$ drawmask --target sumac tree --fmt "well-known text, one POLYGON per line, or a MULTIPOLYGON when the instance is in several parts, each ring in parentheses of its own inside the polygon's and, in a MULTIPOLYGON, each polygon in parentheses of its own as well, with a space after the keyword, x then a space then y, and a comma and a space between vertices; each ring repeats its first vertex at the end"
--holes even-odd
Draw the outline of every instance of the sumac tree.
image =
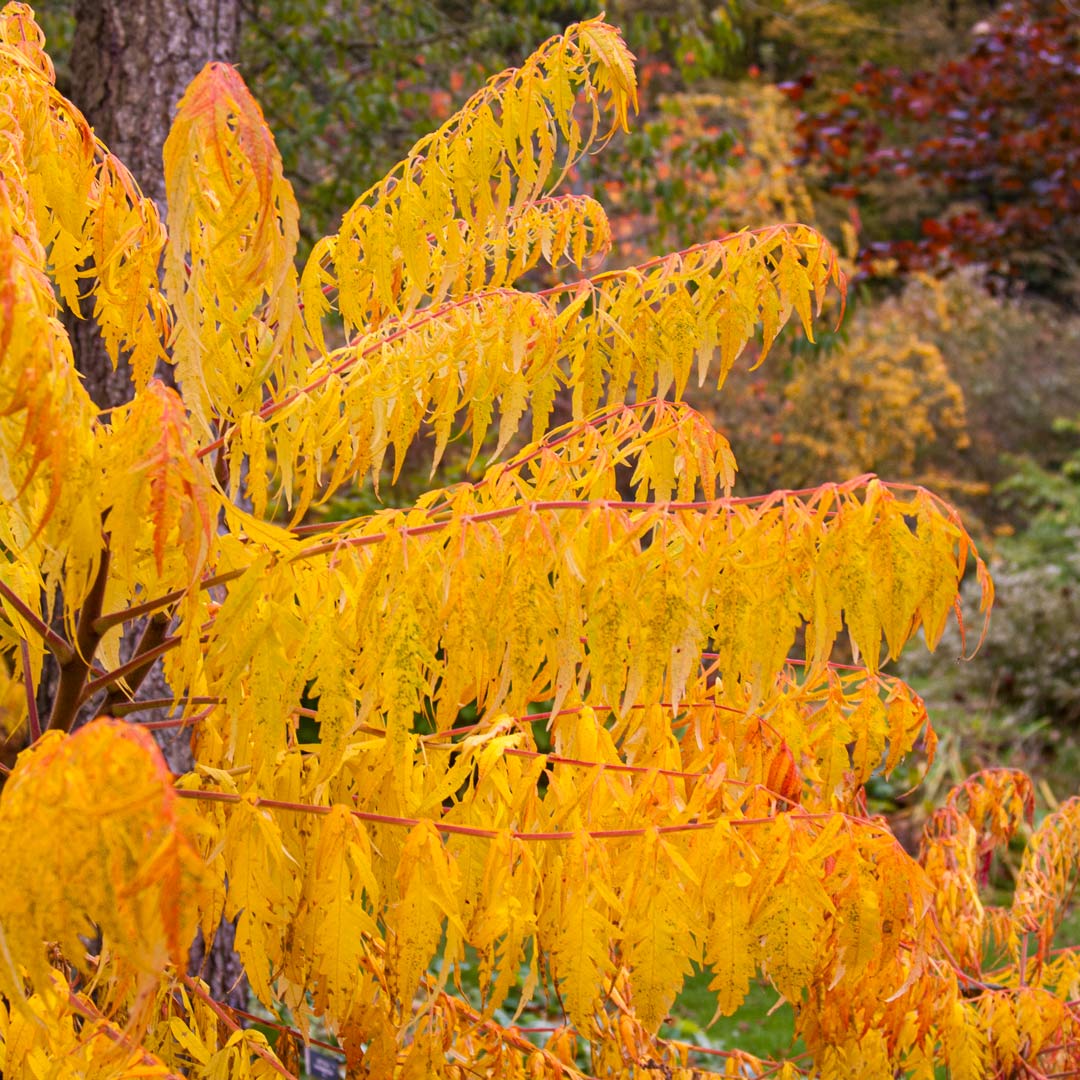
MULTIPOLYGON (((513 283, 539 260, 578 270, 605 251, 609 231, 595 201, 553 193, 566 166, 626 123, 636 96, 631 56, 613 28, 582 22, 483 89, 349 210, 296 273, 297 209, 261 113, 235 70, 212 63, 190 85, 165 148, 169 227, 51 82, 51 66, 28 7, 9 3, 0 16, 0 435, 3 443, 0 697, 5 725, 28 738, 0 796, 0 1067, 5 1077, 292 1076, 292 1030, 323 1016, 356 1076, 690 1076, 696 1049, 656 1035, 688 972, 708 968, 720 1013, 736 1013, 759 972, 790 1002, 809 1055, 774 1066, 782 1076, 931 1075, 941 1062, 956 1076, 1059 1074, 1080 1064, 1075 1006, 1080 957, 1051 943, 1074 873, 1080 802, 1067 802, 1032 835, 1010 907, 986 905, 978 890, 990 857, 1031 817, 1031 784, 1007 770, 975 776, 933 817, 917 861, 864 809, 863 783, 935 741, 921 700, 880 666, 917 633, 937 643, 973 549, 954 512, 927 491, 872 479, 735 499, 729 444, 677 399, 692 372, 721 383, 759 323, 766 346, 794 312, 810 332, 813 304, 842 280, 829 242, 802 225, 764 228, 530 294, 513 283), (468 428, 477 454, 494 419, 501 448, 530 407, 536 441, 478 482, 433 491, 414 506, 322 528, 299 524, 311 502, 399 455, 428 426, 437 460, 454 433, 468 428), (99 415, 79 382, 57 313, 58 297, 90 292, 106 346, 131 356, 134 400, 99 415), (197 926, 210 935, 223 916, 237 920, 236 940, 254 995, 280 1019, 275 1048, 183 968, 197 926), (140 717, 139 678, 158 659, 165 665, 178 737, 192 740, 194 770, 171 776, 140 717), (503 1014, 546 992, 561 1026, 537 1047, 503 1014), (47 651, 61 666, 52 715, 35 714, 33 689, 47 651), (554 395, 571 394, 574 423, 544 436, 554 395), (457 977, 467 947, 479 966, 479 997, 470 1000, 457 977), (844 627, 861 662, 840 667, 829 656, 844 627), (143 624, 134 656, 118 654, 121 629, 143 624), (167 353, 181 391, 150 377, 167 353), (67 629, 49 628, 50 599, 60 592, 67 629), (298 737, 303 717, 317 722, 317 742, 298 737)), ((731 1051, 725 1073, 758 1076, 774 1067, 731 1051)))

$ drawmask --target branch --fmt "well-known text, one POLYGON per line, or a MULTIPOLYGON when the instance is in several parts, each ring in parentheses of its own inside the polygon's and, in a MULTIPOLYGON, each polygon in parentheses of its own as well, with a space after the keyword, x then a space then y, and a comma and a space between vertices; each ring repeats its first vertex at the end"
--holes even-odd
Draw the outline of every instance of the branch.
POLYGON ((127 693, 117 684, 113 684, 96 716, 110 715, 116 716, 116 708, 131 701, 146 676, 152 668, 158 654, 152 659, 147 659, 150 653, 164 643, 172 618, 172 612, 157 612, 148 621, 129 662, 141 660, 141 665, 133 669, 126 678, 127 693))
MULTIPOLYGON (((158 721, 145 721, 138 724, 141 729, 150 731, 161 730, 180 729, 193 726, 206 718, 218 707, 216 703, 205 707, 201 712, 183 718, 170 718, 158 721)), ((247 769, 248 765, 242 768, 247 769)))
MULTIPOLYGON (((345 1057, 345 1051, 342 1046, 308 1037, 298 1029, 232 1006, 223 1006, 231 1011, 234 1015, 261 1025, 273 1028, 279 1032, 297 1039, 306 1041, 308 1045, 330 1051, 340 1056, 345 1057)), ((529 1029, 517 1029, 520 1031, 529 1029)))
MULTIPOLYGON (((843 483, 798 489, 783 489, 767 494, 694 501, 641 502, 618 500, 574 500, 528 501, 481 512, 445 517, 420 525, 406 526, 356 537, 341 536, 333 540, 311 545, 286 558, 290 561, 300 561, 334 553, 345 548, 366 546, 386 541, 392 533, 402 537, 426 535, 456 524, 472 525, 484 523, 523 513, 566 511, 587 512, 599 508, 618 511, 675 513, 686 511, 714 512, 722 508, 757 505, 767 510, 783 499, 853 493, 876 477, 871 474, 863 474, 843 483)), ((112 627, 160 610, 181 600, 189 590, 179 589, 139 605, 100 616, 94 623, 95 630, 102 634, 112 627)), ((926 492, 950 521, 959 523, 954 511, 919 485, 882 481, 880 486, 888 491, 904 490, 926 492)), ((239 568, 209 577, 199 583, 198 590, 204 590, 233 581, 244 574, 247 568, 239 568)), ((365 521, 365 516, 342 522, 328 523, 313 527, 303 526, 291 531, 297 536, 343 528, 365 521)), ((443 507, 428 513, 447 513, 443 507)), ((850 670, 864 670, 851 665, 850 670)))
POLYGON ((115 683, 131 674, 138 672, 143 666, 148 666, 159 657, 179 645, 183 639, 179 634, 164 639, 161 643, 113 670, 87 682, 81 692, 79 703, 85 702, 100 690, 115 683))
POLYGON ((186 590, 179 589, 143 603, 102 615, 95 620, 94 628, 102 635, 112 627, 133 621, 146 615, 151 615, 178 602, 185 594, 186 590))
POLYGON ((68 661, 60 664, 60 676, 48 727, 70 732, 78 713, 79 707, 84 699, 83 692, 95 653, 102 636, 93 626, 101 612, 110 563, 110 548, 106 534, 97 574, 80 612, 76 634, 75 651, 68 661))
MULTIPOLYGON (((733 828, 775 824, 778 817, 774 816, 701 818, 678 824, 596 830, 586 830, 585 835, 596 840, 644 837, 651 829, 662 835, 715 829, 719 821, 723 821, 733 828)), ((177 797, 231 804, 250 801, 253 806, 322 816, 331 813, 333 806, 287 801, 204 789, 174 788, 177 797)), ((460 824, 441 819, 394 816, 350 808, 350 814, 360 820, 380 824, 410 828, 427 821, 441 834, 460 835, 494 840, 504 833, 498 830, 460 824)), ((895 840, 886 828, 867 819, 842 812, 800 812, 788 815, 788 819, 803 822, 827 822, 836 817, 895 840)), ((511 830, 511 838, 527 842, 570 841, 582 833, 573 831, 523 832, 511 830)))
MULTIPOLYGON (((182 600, 189 591, 188 589, 178 589, 138 605, 98 616, 93 623, 94 631, 103 636, 105 632, 115 626, 120 625, 171 606, 182 600)), ((203 580, 197 585, 200 592, 229 582, 241 576, 246 571, 242 568, 221 573, 203 580)))
POLYGON ((187 698, 164 697, 134 701, 126 701, 116 704, 110 713, 113 717, 118 718, 137 712, 160 708, 168 708, 175 706, 219 704, 223 703, 223 698, 203 696, 187 698))
POLYGON ((165 1080, 183 1080, 178 1074, 170 1071, 160 1072, 162 1063, 147 1051, 130 1040, 125 1033, 117 1029, 94 1005, 90 1000, 68 987, 68 1001, 73 1010, 99 1025, 98 1030, 116 1044, 140 1059, 143 1064, 148 1067, 147 1075, 159 1075, 165 1080))
POLYGON ((61 665, 69 661, 75 653, 69 642, 50 627, 36 614, 4 583, 0 581, 0 597, 4 598, 42 639, 61 665))
MULTIPOLYGON (((180 975, 180 979, 186 987, 206 1005, 231 1032, 235 1033, 244 1029, 231 1017, 223 1006, 210 996, 200 983, 186 975, 180 975)), ((284 1067, 273 1053, 253 1041, 248 1047, 286 1080, 298 1080, 298 1078, 284 1067)))
MULTIPOLYGON (((351 339, 345 347, 335 350, 326 357, 327 361, 347 353, 345 359, 331 366, 311 382, 287 393, 282 398, 266 402, 256 415, 263 421, 287 408, 296 401, 321 389, 332 377, 342 375, 358 365, 362 360, 440 318, 453 310, 510 296, 521 296, 521 291, 508 287, 497 287, 414 312, 409 316, 410 320, 362 349, 348 353, 357 346, 357 338, 351 339)), ((712 249, 719 251, 722 244, 752 236, 758 241, 754 251, 764 250, 767 254, 769 243, 775 244, 791 229, 808 228, 795 221, 776 225, 764 226, 702 242, 670 255, 658 256, 631 267, 610 270, 571 281, 562 282, 528 295, 540 298, 548 298, 571 294, 620 278, 629 278, 631 274, 639 274, 668 262, 679 263, 689 256, 712 249)), ((218 450, 229 440, 223 434, 201 448, 196 456, 201 459, 218 450)), ((490 89, 514 72, 504 72, 487 83, 490 89)), ((398 163, 377 188, 389 181, 396 171, 412 159, 398 163)), ((840 314, 842 320, 846 303, 846 284, 840 284, 843 305, 840 314)), ((377 189, 372 187, 361 199, 377 189)), ((816 230, 808 230, 821 239, 816 230)))

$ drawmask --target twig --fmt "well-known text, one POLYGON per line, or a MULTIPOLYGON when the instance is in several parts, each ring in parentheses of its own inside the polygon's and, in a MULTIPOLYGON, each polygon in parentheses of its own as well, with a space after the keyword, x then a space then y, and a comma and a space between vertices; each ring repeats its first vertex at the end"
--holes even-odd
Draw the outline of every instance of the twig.
POLYGON ((227 1006, 233 1014, 240 1017, 274 1029, 283 1034, 304 1040, 307 1045, 322 1048, 344 1056, 345 1050, 341 1046, 310 1038, 305 1039, 303 1032, 298 1029, 266 1018, 233 1006, 227 1006))
MULTIPOLYGON (((508 288, 496 288, 413 313, 411 321, 358 351, 353 342, 332 354, 327 359, 355 350, 342 361, 332 366, 316 379, 276 400, 265 403, 257 415, 264 421, 287 408, 294 402, 319 390, 334 376, 345 374, 368 356, 418 330, 454 310, 508 296, 519 296, 518 291, 508 288)), ((585 288, 595 288, 598 284, 651 269, 673 259, 671 255, 656 257, 634 267, 620 270, 611 270, 570 282, 563 282, 529 295, 546 298, 568 293, 576 293, 585 288)), ((798 223, 783 223, 749 230, 700 243, 678 253, 676 257, 682 259, 710 249, 720 250, 720 245, 726 241, 747 236, 755 236, 760 249, 769 250, 770 243, 774 248, 782 235, 786 236, 786 230, 800 227, 798 223)), ((220 449, 227 441, 226 436, 220 436, 197 451, 197 457, 202 458, 220 449)), ((846 289, 841 285, 842 296, 846 302, 846 289)), ((411 163, 408 159, 395 168, 411 163)))
POLYGON ((160 644, 114 669, 86 683, 79 699, 80 703, 89 699, 98 691, 117 682, 142 668, 179 645, 183 639, 179 634, 163 639, 160 644))
MULTIPOLYGON (((156 1068, 161 1066, 161 1062, 146 1051, 132 1043, 130 1039, 119 1030, 87 999, 79 995, 68 986, 69 1003, 76 1012, 100 1025, 99 1030, 115 1043, 138 1055, 144 1065, 156 1068)), ((166 1080, 183 1080, 178 1074, 169 1071, 162 1074, 166 1080)))
MULTIPOLYGON (((714 829, 721 820, 733 828, 776 824, 777 815, 752 817, 724 817, 697 820, 668 825, 597 830, 584 830, 584 835, 596 840, 644 837, 653 828, 657 834, 663 835, 714 829)), ((253 798, 237 793, 197 789, 176 788, 178 797, 214 802, 235 803, 249 801, 252 806, 323 816, 332 812, 332 806, 288 801, 258 797, 253 798)), ((361 821, 411 828, 426 822, 440 833, 490 839, 496 839, 506 831, 459 824, 440 819, 405 817, 354 809, 350 813, 361 821)), ((828 821, 838 816, 877 833, 892 837, 887 829, 870 821, 841 812, 787 813, 787 819, 815 823, 828 821)), ((523 832, 511 830, 509 834, 512 838, 526 842, 569 841, 581 835, 582 831, 523 832)))
MULTIPOLYGON (((162 596, 131 607, 101 615, 94 621, 94 629, 101 635, 111 628, 171 606, 183 599, 190 589, 177 589, 162 596)), ((219 574, 203 580, 198 585, 198 590, 203 591, 236 579, 244 573, 244 568, 219 574)))
POLYGON ((225 699, 214 697, 196 696, 188 698, 165 697, 132 701, 126 701, 113 707, 111 715, 118 718, 138 712, 159 708, 168 708, 174 706, 222 704, 225 699))
MULTIPOLYGON (((770 509, 781 499, 855 493, 875 477, 871 474, 863 474, 841 484, 831 484, 818 488, 780 490, 769 494, 695 501, 637 502, 618 500, 559 500, 523 502, 490 510, 436 520, 420 525, 406 526, 356 537, 345 536, 304 548, 294 554, 281 556, 287 561, 296 562, 383 542, 393 534, 400 537, 422 536, 445 529, 452 525, 478 525, 520 514, 574 511, 586 513, 599 509, 636 513, 653 512, 672 514, 683 512, 715 512, 728 507, 759 504, 763 510, 770 509)), ((183 598, 190 590, 180 589, 135 606, 101 615, 94 621, 94 628, 100 635, 110 628, 173 605, 183 598)), ((233 581, 247 571, 245 567, 215 575, 200 582, 197 588, 202 591, 233 581)), ((917 485, 881 481, 881 487, 887 490, 906 490, 929 493, 917 485)), ((346 527, 365 519, 357 518, 346 522, 334 523, 334 527, 346 527)), ((303 526, 297 535, 305 535, 303 526)), ((863 670, 853 665, 850 670, 863 670)), ((945 514, 954 521, 955 515, 945 514)))
POLYGON ((216 702, 200 712, 187 717, 169 718, 157 721, 148 721, 137 724, 142 730, 157 730, 180 729, 191 727, 205 719, 219 706, 216 702))
POLYGON ((0 581, 0 594, 22 617, 42 639, 61 665, 69 661, 75 652, 70 643, 50 627, 36 614, 4 583, 0 581))
POLYGON ((148 621, 129 662, 142 659, 142 665, 132 669, 126 678, 127 692, 121 690, 118 684, 113 684, 97 714, 115 716, 117 707, 130 701, 153 666, 155 659, 148 659, 153 650, 159 647, 166 639, 167 632, 172 620, 172 612, 157 612, 148 621))
MULTIPOLYGON (((211 1009, 218 1018, 234 1033, 243 1030, 228 1013, 225 1008, 209 995, 199 983, 186 975, 180 975, 180 979, 186 987, 211 1009)), ((254 1052, 286 1080, 299 1080, 296 1076, 285 1068, 273 1053, 254 1042, 248 1047, 254 1052)))

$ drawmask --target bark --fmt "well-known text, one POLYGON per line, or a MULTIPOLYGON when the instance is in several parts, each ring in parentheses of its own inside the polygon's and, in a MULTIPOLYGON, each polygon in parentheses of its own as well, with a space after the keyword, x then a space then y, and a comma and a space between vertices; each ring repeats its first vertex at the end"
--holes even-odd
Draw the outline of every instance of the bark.
MULTIPOLYGON (((71 59, 72 97, 104 143, 128 167, 145 194, 154 199, 164 217, 166 200, 161 151, 179 100, 190 81, 209 60, 233 61, 239 39, 240 9, 236 0, 75 0, 76 27, 71 59)), ((123 360, 115 373, 104 350, 92 316, 80 320, 71 315, 67 321, 77 363, 93 400, 102 408, 112 408, 131 398, 130 372, 123 360)))
POLYGON ((210 60, 234 61, 238 42, 239 10, 238 0, 142 0, 134 5, 128 0, 76 0, 76 30, 71 60, 73 98, 99 136, 129 168, 144 191, 164 209, 165 191, 161 151, 180 97, 199 70, 210 60))

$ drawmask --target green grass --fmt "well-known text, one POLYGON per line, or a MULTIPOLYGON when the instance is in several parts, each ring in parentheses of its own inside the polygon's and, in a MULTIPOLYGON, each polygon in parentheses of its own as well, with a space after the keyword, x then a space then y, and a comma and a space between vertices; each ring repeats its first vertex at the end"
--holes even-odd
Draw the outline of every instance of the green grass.
MULTIPOLYGON (((752 982, 746 1000, 732 1017, 716 1017, 716 994, 708 988, 713 975, 706 971, 700 971, 687 980, 670 1012, 670 1022, 661 1027, 660 1037, 718 1050, 740 1050, 761 1058, 780 1058, 803 1051, 802 1042, 793 1042, 794 1016, 789 1004, 779 1002, 779 994, 761 979, 752 982)), ((541 988, 516 1022, 521 1028, 559 1026, 566 1022, 558 1008, 558 1002, 554 995, 547 996, 541 988)), ((461 982, 467 998, 477 1007, 480 1003, 477 967, 472 950, 467 948, 465 961, 461 966, 461 982)), ((510 1024, 516 1001, 511 994, 511 999, 494 1014, 500 1023, 510 1024)), ((549 1036, 539 1031, 531 1038, 541 1045, 549 1036)))
MULTIPOLYGON (((716 994, 708 988, 713 975, 706 971, 700 971, 687 980, 670 1013, 670 1022, 661 1027, 660 1036, 718 1050, 741 1050, 758 1057, 776 1057, 801 1052, 802 1043, 793 1043, 794 1017, 790 1004, 779 1002, 779 994, 763 981, 752 981, 746 1000, 732 1017, 716 1017, 716 994)), ((540 990, 517 1023, 523 1027, 564 1024, 564 1019, 557 1011, 557 1001, 547 1001, 540 990)), ((479 1005, 476 966, 467 959, 462 969, 462 984, 469 998, 479 1005)), ((512 1002, 495 1014, 497 1019, 508 1023, 514 1006, 512 1002)))
POLYGON ((781 1057, 802 1051, 802 1042, 793 1043, 794 1016, 790 1005, 783 1003, 776 1008, 779 994, 766 983, 754 981, 741 1008, 731 1017, 720 1017, 710 1025, 716 1010, 716 995, 707 988, 712 976, 707 972, 699 972, 687 981, 671 1011, 672 1022, 661 1029, 662 1036, 721 1050, 741 1050, 758 1057, 771 1058, 781 1057))

